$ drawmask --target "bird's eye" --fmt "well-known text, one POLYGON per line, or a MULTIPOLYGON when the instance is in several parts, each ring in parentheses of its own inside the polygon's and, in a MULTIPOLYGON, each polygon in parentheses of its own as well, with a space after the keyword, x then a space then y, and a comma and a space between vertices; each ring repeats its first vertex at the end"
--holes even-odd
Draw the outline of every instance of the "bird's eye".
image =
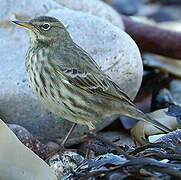
POLYGON ((50 27, 50 25, 46 23, 47 24, 45 24, 41 27, 45 30, 48 30, 50 27))

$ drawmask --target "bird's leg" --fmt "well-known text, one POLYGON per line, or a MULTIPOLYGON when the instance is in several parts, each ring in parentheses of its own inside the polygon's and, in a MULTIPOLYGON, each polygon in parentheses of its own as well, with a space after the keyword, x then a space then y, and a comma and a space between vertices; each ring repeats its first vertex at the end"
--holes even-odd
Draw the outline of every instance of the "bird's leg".
MULTIPOLYGON (((85 159, 88 159, 89 157, 90 151, 91 151, 89 146, 86 152, 85 159)), ((95 135, 96 134, 96 130, 94 129, 90 131, 92 132, 91 133, 95 135)), ((89 145, 93 144, 92 143, 92 139, 90 140, 89 141, 89 145)))
POLYGON ((65 145, 71 135, 77 124, 78 123, 74 123, 73 125, 64 139, 58 149, 51 153, 46 160, 47 161, 53 156, 60 151, 64 151, 65 149, 64 145, 65 145))
POLYGON ((71 135, 73 131, 77 125, 77 123, 74 123, 73 125, 64 139, 60 146, 63 150, 64 148, 64 146, 71 135))

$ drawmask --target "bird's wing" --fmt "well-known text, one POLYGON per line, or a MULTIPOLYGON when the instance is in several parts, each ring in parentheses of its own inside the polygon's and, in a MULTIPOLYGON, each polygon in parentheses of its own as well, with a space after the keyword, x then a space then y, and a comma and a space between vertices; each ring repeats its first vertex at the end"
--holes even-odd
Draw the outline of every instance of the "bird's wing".
POLYGON ((80 88, 90 92, 91 93, 102 95, 108 98, 110 98, 117 101, 124 101, 124 102, 129 104, 135 106, 135 105, 126 94, 122 92, 119 86, 115 83, 106 75, 101 71, 102 72, 101 74, 97 73, 90 73, 90 69, 89 72, 83 72, 77 69, 63 66, 63 67, 57 66, 60 68, 56 69, 56 72, 63 75, 71 84, 76 86, 80 88))
POLYGON ((72 85, 90 92, 91 93, 98 94, 116 101, 121 101, 129 104, 133 106, 135 106, 135 105, 126 94, 122 91, 118 85, 111 80, 111 78, 104 73, 93 59, 88 53, 78 46, 79 45, 74 44, 74 47, 70 46, 69 49, 66 45, 66 48, 61 47, 61 50, 57 52, 59 53, 54 53, 55 58, 52 59, 52 61, 56 70, 56 72, 64 76, 66 80, 68 80, 72 85), (55 59, 60 59, 60 61, 55 61, 55 59))

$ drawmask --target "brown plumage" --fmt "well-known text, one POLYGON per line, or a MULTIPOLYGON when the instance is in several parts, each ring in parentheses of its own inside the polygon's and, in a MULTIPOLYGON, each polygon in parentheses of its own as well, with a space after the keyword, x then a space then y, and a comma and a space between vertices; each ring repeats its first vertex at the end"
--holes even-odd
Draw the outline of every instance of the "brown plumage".
POLYGON ((89 54, 73 42, 68 32, 61 22, 55 18, 42 16, 31 20, 32 21, 27 22, 13 21, 17 24, 27 27, 30 31, 30 47, 27 53, 26 60, 26 67, 27 75, 34 93, 36 94, 43 105, 52 112, 61 117, 75 123, 85 124, 88 125, 89 129, 95 129, 95 122, 100 123, 102 118, 116 114, 132 117, 136 119, 145 121, 150 123, 166 132, 170 131, 168 128, 156 121, 150 118, 137 108, 136 106, 120 88, 117 84, 112 81, 98 66, 89 54))

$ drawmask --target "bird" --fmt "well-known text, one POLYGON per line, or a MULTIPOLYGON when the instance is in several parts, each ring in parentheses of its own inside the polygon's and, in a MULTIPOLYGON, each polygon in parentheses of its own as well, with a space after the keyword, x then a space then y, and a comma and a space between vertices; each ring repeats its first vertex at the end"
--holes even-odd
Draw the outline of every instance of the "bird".
POLYGON ((63 23, 56 18, 47 16, 40 16, 28 21, 12 21, 12 22, 28 29, 30 37, 30 46, 26 55, 26 61, 25 63, 27 76, 31 87, 34 93, 45 107, 51 112, 64 119, 74 122, 74 124, 62 143, 62 147, 64 146, 77 124, 87 125, 90 131, 95 132, 97 122, 100 124, 105 117, 109 117, 115 114, 127 116, 138 120, 142 120, 152 124, 166 133, 171 132, 171 130, 162 124, 148 116, 140 110, 138 108, 132 100, 122 91, 120 86, 113 81, 110 77, 103 72, 92 57, 84 50, 73 41, 69 33, 63 23))

